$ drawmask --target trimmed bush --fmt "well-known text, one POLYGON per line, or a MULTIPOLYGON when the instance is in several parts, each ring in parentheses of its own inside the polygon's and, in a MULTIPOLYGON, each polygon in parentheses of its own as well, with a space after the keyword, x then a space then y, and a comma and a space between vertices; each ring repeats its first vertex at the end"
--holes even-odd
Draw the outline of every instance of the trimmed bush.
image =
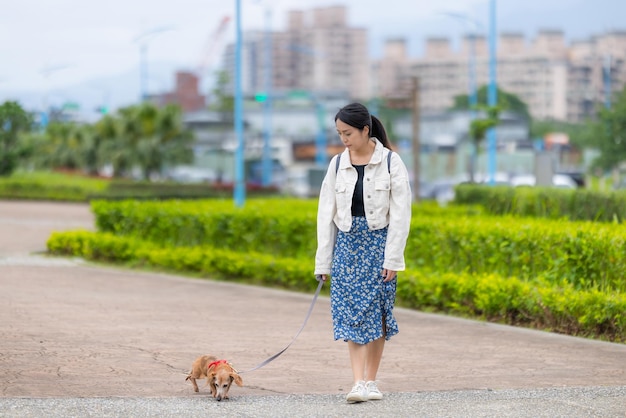
POLYGON ((87 201, 90 194, 100 193, 105 190, 108 184, 107 180, 68 175, 57 173, 37 172, 39 173, 14 173, 11 177, 5 178, 0 178, 0 198, 7 199, 21 199, 82 202, 87 201))
POLYGON ((486 212, 495 215, 512 215, 555 219, 564 218, 575 221, 622 222, 626 219, 626 191, 600 192, 581 189, 576 190, 540 187, 510 187, 502 186, 494 187, 483 185, 462 184, 455 188, 455 204, 463 205, 467 204, 478 205, 484 208, 486 212))
MULTIPOLYGON (((564 280, 582 289, 598 288, 626 291, 626 283, 622 275, 626 268, 626 227, 621 225, 526 218, 485 216, 467 209, 440 209, 436 212, 432 207, 416 205, 405 255, 408 268, 424 268, 444 272, 496 273, 504 277, 513 276, 528 280, 542 274, 556 282, 564 280)), ((231 201, 193 201, 147 202, 127 201, 115 202, 99 201, 92 204, 99 230, 148 240, 162 246, 207 246, 239 251, 261 251, 283 257, 314 257, 316 246, 316 202, 293 199, 250 199, 243 209, 235 208, 231 201)))

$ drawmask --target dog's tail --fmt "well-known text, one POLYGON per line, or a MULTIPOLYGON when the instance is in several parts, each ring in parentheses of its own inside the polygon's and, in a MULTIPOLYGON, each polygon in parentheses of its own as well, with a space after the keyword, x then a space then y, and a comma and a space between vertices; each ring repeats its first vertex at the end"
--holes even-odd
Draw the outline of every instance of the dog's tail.
POLYGON ((185 381, 190 380, 191 376, 191 374, 188 374, 186 377, 185 381))

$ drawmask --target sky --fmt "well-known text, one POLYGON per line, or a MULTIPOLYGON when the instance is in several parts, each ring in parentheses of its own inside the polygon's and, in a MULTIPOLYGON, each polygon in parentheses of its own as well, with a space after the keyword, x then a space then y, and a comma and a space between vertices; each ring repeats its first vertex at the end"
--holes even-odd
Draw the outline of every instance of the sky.
MULTIPOLYGON (((140 46, 143 39, 147 47, 146 57, 149 70, 148 87, 151 92, 168 90, 173 82, 172 69, 196 69, 203 61, 216 66, 223 46, 235 39, 236 0, 26 0, 12 1, 4 0, 0 17, 0 103, 7 99, 28 100, 32 103, 71 99, 80 85, 80 91, 110 101, 123 75, 135 74, 130 86, 124 88, 137 98, 140 87, 140 46), (223 17, 230 17, 229 24, 219 37, 215 35, 223 17), (168 67, 166 74, 155 69, 168 67)), ((368 28, 372 57, 378 57, 387 38, 406 37, 411 55, 420 56, 425 38, 433 36, 448 36, 454 42, 474 27, 468 21, 477 21, 479 31, 487 33, 490 0, 240 0, 242 31, 267 28, 269 21, 272 30, 284 30, 288 10, 308 10, 318 7, 344 5, 348 8, 348 25, 368 28), (467 15, 467 22, 449 17, 446 13, 467 15), (271 20, 267 19, 267 11, 271 11, 271 20)), ((562 29, 568 40, 582 39, 613 30, 626 30, 626 0, 497 0, 497 31, 522 32, 530 42, 540 29, 562 29)))

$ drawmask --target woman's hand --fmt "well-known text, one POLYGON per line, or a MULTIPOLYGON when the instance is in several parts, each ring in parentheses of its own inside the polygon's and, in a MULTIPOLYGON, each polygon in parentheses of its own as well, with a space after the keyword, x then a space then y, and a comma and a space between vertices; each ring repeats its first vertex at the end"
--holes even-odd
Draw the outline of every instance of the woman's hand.
POLYGON ((325 281, 323 282, 327 281, 328 277, 326 274, 321 274, 323 275, 316 275, 316 279, 319 281, 325 281))
POLYGON ((383 282, 387 282, 391 281, 395 279, 397 274, 397 271, 395 271, 387 269, 383 269, 382 272, 383 282))

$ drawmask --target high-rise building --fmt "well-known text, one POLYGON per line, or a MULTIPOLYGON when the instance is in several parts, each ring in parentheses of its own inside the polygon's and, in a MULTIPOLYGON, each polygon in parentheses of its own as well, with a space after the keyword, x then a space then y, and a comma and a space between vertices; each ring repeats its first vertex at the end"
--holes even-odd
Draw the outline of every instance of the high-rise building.
POLYGON ((568 119, 581 121, 593 116, 598 106, 605 106, 610 105, 610 98, 619 90, 623 89, 626 84, 626 31, 614 31, 582 41, 573 42, 569 50, 569 57, 570 67, 568 75, 568 119))
POLYGON ((412 74, 410 62, 407 52, 406 40, 402 38, 389 39, 385 44, 382 60, 374 61, 372 68, 372 86, 371 95, 375 97, 384 97, 388 103, 397 103, 402 106, 408 106, 409 97, 409 93, 413 87, 412 74))
MULTIPOLYGON (((355 99, 366 99, 370 97, 370 62, 366 29, 350 27, 347 22, 347 9, 343 6, 314 8, 309 11, 289 11, 286 31, 271 31, 271 50, 267 41, 268 33, 261 31, 252 31, 243 33, 242 58, 242 90, 247 97, 266 90, 265 81, 266 61, 267 53, 271 51, 272 79, 272 88, 275 93, 284 93, 295 90, 301 90, 318 94, 344 94, 355 99)), ((224 65, 227 72, 234 75, 235 66, 234 43, 225 48, 224 65)))
MULTIPOLYGON (((420 78, 420 104, 423 111, 444 111, 453 105, 455 95, 469 94, 472 77, 477 88, 489 83, 489 56, 488 39, 483 35, 470 34, 463 37, 458 48, 453 48, 451 39, 446 37, 426 38, 423 56, 409 57, 405 38, 394 38, 386 41, 381 59, 372 60, 368 52, 368 29, 349 26, 346 6, 333 6, 288 12, 286 29, 282 31, 251 31, 244 33, 242 53, 242 90, 247 97, 266 92, 266 71, 268 53, 271 58, 273 94, 279 96, 295 91, 309 92, 319 97, 337 96, 360 100, 383 98, 388 104, 409 107, 414 75, 420 78)), ((549 119, 576 122, 581 122, 595 115, 598 107, 608 105, 610 97, 626 85, 626 31, 613 31, 584 40, 567 42, 563 31, 556 29, 542 29, 529 41, 524 34, 516 32, 499 33, 497 45, 497 83, 499 88, 516 95, 527 104, 532 117, 541 120, 549 119)), ((231 76, 230 92, 234 91, 233 83, 235 64, 233 43, 226 48, 223 61, 225 69, 231 76)))
MULTIPOLYGON (((521 33, 501 33, 498 40, 497 63, 497 83, 499 88, 516 95, 527 104, 533 118, 581 122, 595 114, 598 106, 606 105, 609 97, 626 85, 626 32, 612 32, 583 41, 577 41, 567 45, 564 33, 559 30, 541 30, 530 44, 521 33)), ((407 56, 402 40, 394 39, 387 41, 383 58, 374 63, 374 95, 395 101, 402 97, 409 98, 411 89, 411 76, 417 76, 420 80, 420 103, 423 111, 441 111, 453 106, 455 96, 470 93, 470 83, 473 64, 476 86, 489 84, 489 58, 487 40, 484 36, 469 35, 463 38, 459 51, 453 49, 449 37, 426 38, 424 55, 414 59, 407 56)))

